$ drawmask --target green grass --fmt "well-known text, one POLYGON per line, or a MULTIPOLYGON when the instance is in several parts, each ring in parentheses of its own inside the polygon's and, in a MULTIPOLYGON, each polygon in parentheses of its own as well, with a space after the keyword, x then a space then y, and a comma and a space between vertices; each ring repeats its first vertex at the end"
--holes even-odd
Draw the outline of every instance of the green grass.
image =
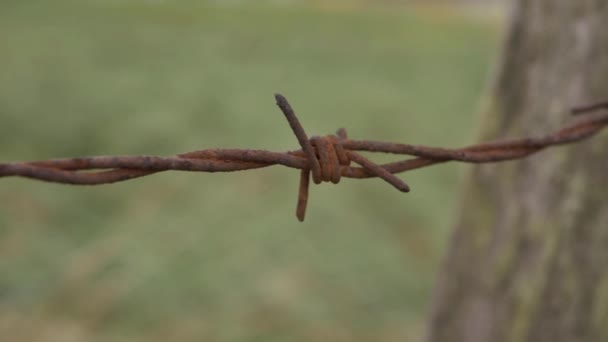
MULTIPOLYGON (((54 341, 404 341, 420 337, 431 288, 453 212, 461 166, 446 165, 402 175, 414 191, 405 196, 378 180, 343 180, 339 186, 325 185, 312 187, 307 220, 302 225, 294 217, 298 172, 280 167, 230 174, 168 173, 103 187, 69 187, 13 178, 0 180, 0 339, 54 341)), ((5 1, 0 8, 0 161, 108 154, 169 154, 210 147, 250 147, 281 151, 296 148, 298 143, 274 103, 273 94, 280 91, 290 99, 309 134, 325 135, 345 126, 351 137, 447 146, 468 144, 475 125, 474 113, 496 48, 498 27, 463 16, 410 9, 322 10, 311 7, 234 6, 220 7, 189 2, 5 1)))

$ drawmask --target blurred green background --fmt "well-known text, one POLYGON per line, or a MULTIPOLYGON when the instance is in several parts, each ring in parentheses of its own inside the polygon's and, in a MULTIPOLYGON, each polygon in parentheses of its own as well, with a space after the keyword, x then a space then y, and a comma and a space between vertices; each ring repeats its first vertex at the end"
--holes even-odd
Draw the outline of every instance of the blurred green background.
MULTIPOLYGON (((414 190, 405 196, 379 180, 343 180, 338 186, 323 184, 312 188, 307 220, 299 224, 294 215, 299 172, 281 167, 226 174, 164 173, 115 185, 87 187, 57 185, 15 178, 0 180, 0 341, 411 341, 421 336, 430 293, 454 211, 462 167, 453 163, 402 175, 414 190)), ((454 5, 432 6, 365 2, 125 1, 5 1, 0 2, 0 162, 90 155, 131 154, 167 155, 210 147, 248 147, 280 151, 297 148, 297 141, 274 103, 273 94, 280 91, 290 99, 309 134, 325 135, 345 126, 353 138, 459 147, 472 141, 476 125, 475 114, 498 45, 501 23, 489 9, 470 11, 454 5)), ((371 156, 384 162, 392 158, 371 156)))

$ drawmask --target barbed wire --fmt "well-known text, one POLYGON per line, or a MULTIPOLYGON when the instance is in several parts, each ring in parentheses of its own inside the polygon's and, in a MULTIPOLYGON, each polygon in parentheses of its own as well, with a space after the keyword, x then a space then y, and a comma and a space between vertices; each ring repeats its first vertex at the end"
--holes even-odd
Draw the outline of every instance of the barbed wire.
POLYGON ((284 96, 276 94, 276 103, 285 116, 302 149, 280 153, 264 150, 214 148, 185 153, 170 157, 152 156, 100 156, 0 164, 0 177, 16 176, 56 183, 80 185, 99 185, 119 182, 150 175, 159 172, 172 170, 202 172, 232 172, 280 165, 301 170, 296 216, 300 221, 304 221, 309 194, 310 174, 316 185, 325 182, 339 183, 341 177, 354 178, 364 178, 379 177, 402 192, 410 192, 409 186, 394 174, 452 161, 471 163, 490 163, 523 158, 551 146, 569 144, 592 136, 608 125, 608 101, 573 109, 573 114, 581 114, 604 109, 601 113, 583 118, 552 133, 541 137, 516 139, 483 143, 458 149, 440 148, 379 141, 349 139, 345 129, 341 128, 335 134, 322 137, 314 136, 309 139, 290 104, 284 96), (408 155, 415 158, 379 165, 360 154, 361 151, 408 155), (351 166, 352 161, 360 167, 351 166))

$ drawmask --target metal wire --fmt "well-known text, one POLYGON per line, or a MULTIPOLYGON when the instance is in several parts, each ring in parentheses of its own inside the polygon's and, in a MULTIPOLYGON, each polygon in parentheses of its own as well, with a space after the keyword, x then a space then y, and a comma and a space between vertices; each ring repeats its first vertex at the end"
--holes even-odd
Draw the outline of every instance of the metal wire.
POLYGON ((523 158, 551 146, 569 144, 591 137, 608 125, 608 101, 573 109, 573 114, 581 114, 604 109, 601 113, 583 118, 557 131, 542 137, 517 139, 484 143, 457 149, 450 149, 377 141, 348 139, 345 128, 339 129, 335 135, 308 138, 293 109, 285 97, 277 93, 276 98, 277 104, 285 116, 302 149, 282 153, 263 150, 243 149, 208 149, 185 153, 170 157, 150 156, 105 156, 8 163, 0 164, 0 177, 16 176, 56 183, 80 185, 97 185, 113 183, 146 176, 159 172, 173 170, 203 172, 231 172, 280 165, 301 170, 300 183, 296 215, 300 222, 304 220, 308 198, 309 179, 311 172, 314 183, 329 182, 338 183, 341 177, 356 178, 379 177, 402 192, 409 192, 411 188, 394 174, 451 161, 471 163, 489 163, 523 158), (378 152, 413 156, 417 158, 378 165, 356 151, 378 152), (351 162, 357 163, 360 167, 351 166, 351 162))

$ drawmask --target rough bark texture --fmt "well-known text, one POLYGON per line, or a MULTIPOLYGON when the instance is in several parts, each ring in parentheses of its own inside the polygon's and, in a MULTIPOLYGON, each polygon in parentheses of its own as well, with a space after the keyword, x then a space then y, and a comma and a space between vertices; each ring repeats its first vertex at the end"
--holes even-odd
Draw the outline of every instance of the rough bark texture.
MULTIPOLYGON (((460 207, 460 216, 437 284, 427 335, 427 342, 463 341, 472 342, 531 341, 571 342, 582 341, 608 341, 608 134, 604 132, 590 140, 574 146, 548 150, 521 161, 474 167, 468 179, 460 207)), ((495 84, 483 114, 482 139, 538 135, 553 129, 572 119, 567 111, 573 106, 608 98, 608 0, 517 0, 495 84)))

